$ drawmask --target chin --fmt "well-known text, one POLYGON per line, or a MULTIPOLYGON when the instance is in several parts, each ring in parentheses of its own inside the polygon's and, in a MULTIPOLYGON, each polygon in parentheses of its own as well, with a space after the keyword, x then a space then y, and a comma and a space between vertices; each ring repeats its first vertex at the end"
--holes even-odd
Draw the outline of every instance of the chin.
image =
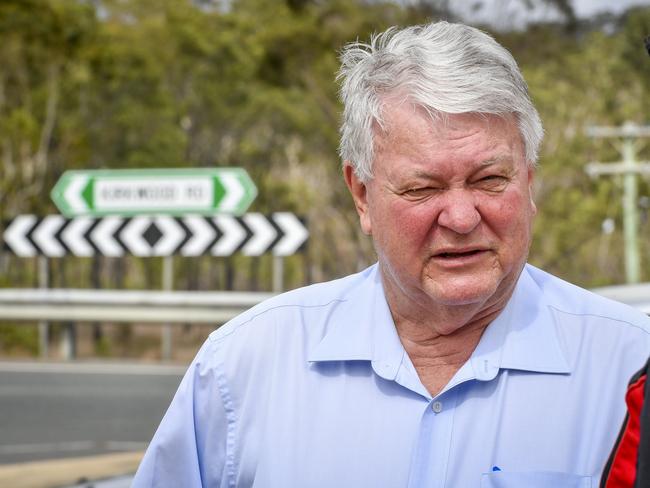
POLYGON ((448 306, 457 306, 481 304, 485 303, 493 297, 497 291, 498 287, 496 284, 489 284, 484 282, 479 284, 475 283, 468 283, 463 280, 459 280, 459 282, 450 282, 446 281, 440 282, 425 282, 424 286, 424 290, 430 298, 437 303, 448 306))

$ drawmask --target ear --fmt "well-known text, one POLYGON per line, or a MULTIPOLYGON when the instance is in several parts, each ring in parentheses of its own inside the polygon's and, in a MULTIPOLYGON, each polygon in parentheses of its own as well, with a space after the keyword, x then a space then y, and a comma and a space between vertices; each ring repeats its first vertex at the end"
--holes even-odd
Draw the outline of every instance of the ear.
POLYGON ((537 211, 536 205, 534 201, 534 190, 535 168, 533 164, 529 164, 527 169, 528 179, 529 195, 532 213, 532 215, 536 215, 537 211))
POLYGON ((371 219, 369 214, 368 207, 367 187, 365 183, 361 182, 355 173, 351 164, 347 160, 344 163, 344 177, 353 199, 360 221, 362 231, 367 235, 371 235, 372 233, 371 219))

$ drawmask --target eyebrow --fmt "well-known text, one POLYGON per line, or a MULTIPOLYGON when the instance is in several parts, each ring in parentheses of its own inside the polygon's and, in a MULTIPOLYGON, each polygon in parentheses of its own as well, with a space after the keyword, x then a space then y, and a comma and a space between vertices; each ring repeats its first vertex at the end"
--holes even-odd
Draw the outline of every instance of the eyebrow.
MULTIPOLYGON (((510 162, 514 161, 511 155, 504 155, 498 155, 482 161, 478 165, 477 170, 497 164, 501 162, 510 162)), ((414 173, 410 175, 411 178, 429 180, 438 180, 438 177, 434 174, 425 170, 420 169, 416 169, 414 173)))
POLYGON ((437 179, 435 175, 427 171, 419 169, 418 169, 411 175, 410 175, 412 178, 419 179, 433 180, 437 179))
POLYGON ((486 167, 495 164, 502 162, 509 162, 513 161, 513 158, 509 155, 499 155, 494 157, 493 157, 483 161, 481 161, 479 165, 482 167, 486 167))
MULTIPOLYGON (((477 165, 480 168, 488 167, 502 162, 512 162, 513 160, 512 156, 503 154, 505 155, 498 155, 482 161, 477 165)), ((437 177, 435 175, 425 170, 417 169, 413 175, 413 176, 417 178, 434 179, 437 177)))

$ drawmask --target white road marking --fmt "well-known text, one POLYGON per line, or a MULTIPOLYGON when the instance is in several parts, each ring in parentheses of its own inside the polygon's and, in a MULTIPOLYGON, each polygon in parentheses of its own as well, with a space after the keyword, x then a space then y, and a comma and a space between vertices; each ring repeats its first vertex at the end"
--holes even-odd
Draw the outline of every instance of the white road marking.
POLYGON ((16 444, 0 445, 0 454, 4 455, 19 454, 50 453, 55 452, 83 451, 95 448, 97 447, 97 443, 93 441, 69 441, 67 442, 35 443, 33 444, 16 444))
POLYGON ((101 442, 93 441, 61 441, 59 442, 50 442, 23 444, 12 444, 0 445, 0 455, 34 454, 47 453, 87 451, 93 449, 103 449, 111 451, 138 451, 146 449, 149 443, 141 441, 105 441, 101 442))
POLYGON ((148 442, 128 441, 107 441, 103 443, 105 448, 108 450, 117 451, 137 451, 144 450, 148 447, 148 442))
POLYGON ((104 374, 113 375, 117 374, 130 375, 147 375, 162 376, 166 375, 177 376, 182 375, 187 370, 187 366, 177 365, 146 365, 135 363, 128 364, 96 363, 76 362, 68 363, 46 362, 28 362, 18 361, 14 362, 0 361, 0 372, 56 373, 83 374, 104 374))

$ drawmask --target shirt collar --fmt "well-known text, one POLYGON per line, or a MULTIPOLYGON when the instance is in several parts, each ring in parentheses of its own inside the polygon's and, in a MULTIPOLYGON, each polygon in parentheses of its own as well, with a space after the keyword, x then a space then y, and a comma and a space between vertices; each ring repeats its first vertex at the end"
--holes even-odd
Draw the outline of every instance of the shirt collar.
POLYGON ((332 313, 329 330, 317 346, 310 351, 307 359, 311 362, 360 360, 371 361, 377 374, 386 379, 394 380, 405 354, 403 347, 397 333, 385 296, 377 263, 362 273, 363 282, 352 290, 332 313))
POLYGON ((531 276, 526 265, 519 278, 512 297, 502 312, 486 329, 470 359, 456 374, 449 387, 469 379, 476 379, 486 381, 493 379, 500 369, 509 369, 534 372, 564 374, 572 372, 558 333, 556 320, 543 292, 531 276))
MULTIPOLYGON (((571 373, 570 368, 560 342, 553 314, 544 297, 543 292, 529 274, 527 265, 520 275, 512 297, 500 315, 488 326, 470 359, 457 373, 448 387, 470 379, 492 380, 501 368, 547 373, 571 373)), ((363 280, 332 313, 331 327, 318 345, 312 349, 308 357, 309 362, 359 360, 372 361, 373 369, 385 379, 394 379, 404 359, 405 352, 396 331, 385 296, 377 264, 362 273, 363 280)))

